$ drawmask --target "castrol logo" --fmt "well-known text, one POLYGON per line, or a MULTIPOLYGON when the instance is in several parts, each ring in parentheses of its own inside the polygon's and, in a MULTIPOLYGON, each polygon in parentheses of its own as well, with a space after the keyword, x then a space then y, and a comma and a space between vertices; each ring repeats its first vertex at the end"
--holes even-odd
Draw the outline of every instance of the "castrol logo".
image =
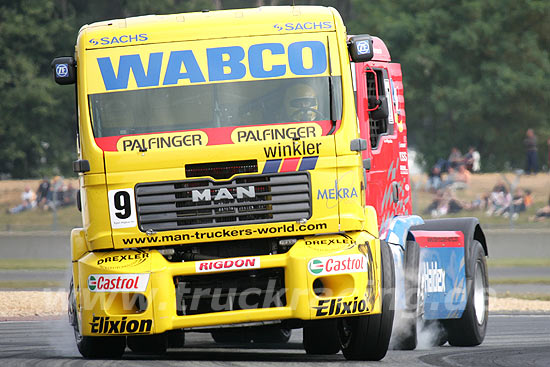
POLYGON ((366 257, 357 253, 356 255, 345 255, 329 257, 324 257, 311 259, 308 263, 308 269, 311 274, 316 275, 350 273, 367 271, 368 262, 366 257))
POLYGON ((145 292, 149 279, 149 274, 93 274, 88 276, 88 289, 92 292, 145 292))
POLYGON ((233 270, 239 270, 260 268, 260 257, 249 257, 245 258, 238 258, 224 259, 214 260, 200 261, 196 262, 196 272, 213 272, 233 270))

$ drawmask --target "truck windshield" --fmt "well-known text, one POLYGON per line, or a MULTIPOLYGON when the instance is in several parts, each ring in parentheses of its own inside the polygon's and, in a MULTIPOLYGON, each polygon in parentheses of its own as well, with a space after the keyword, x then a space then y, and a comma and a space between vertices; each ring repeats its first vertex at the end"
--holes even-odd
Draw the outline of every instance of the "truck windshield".
MULTIPOLYGON (((207 84, 93 94, 89 95, 89 101, 95 138, 113 136, 224 127, 312 121, 325 121, 331 119, 331 101, 329 77, 315 77, 207 84)), ((331 96, 337 100, 341 105, 341 96, 331 96)))

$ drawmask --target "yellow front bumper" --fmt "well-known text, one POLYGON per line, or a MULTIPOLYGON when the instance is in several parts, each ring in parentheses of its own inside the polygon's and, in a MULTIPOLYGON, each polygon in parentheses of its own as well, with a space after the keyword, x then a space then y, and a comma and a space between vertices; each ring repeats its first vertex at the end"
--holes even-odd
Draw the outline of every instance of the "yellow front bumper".
POLYGON ((77 308, 79 312, 82 334, 87 336, 161 333, 168 330, 289 319, 305 320, 351 316, 379 313, 381 308, 380 298, 381 276, 379 241, 364 231, 353 233, 306 237, 300 240, 286 253, 271 255, 204 261, 170 262, 156 250, 133 250, 87 253, 75 263, 73 268, 77 290, 77 308), (175 277, 195 276, 203 274, 216 274, 254 269, 259 270, 280 267, 284 273, 285 306, 192 314, 178 314, 178 302, 175 277))

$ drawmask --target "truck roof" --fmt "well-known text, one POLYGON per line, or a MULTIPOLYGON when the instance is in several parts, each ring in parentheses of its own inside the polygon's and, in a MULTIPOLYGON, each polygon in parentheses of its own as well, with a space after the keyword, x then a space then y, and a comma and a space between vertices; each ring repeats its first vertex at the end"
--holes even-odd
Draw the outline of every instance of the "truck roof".
POLYGON ((79 42, 84 42, 85 49, 122 46, 126 46, 129 42, 121 42, 121 36, 123 41, 134 40, 136 35, 146 34, 148 36, 137 40, 134 44, 154 43, 218 38, 245 37, 270 34, 279 34, 312 32, 333 31, 338 27, 344 27, 337 10, 329 7, 313 6, 267 6, 258 8, 210 11, 164 15, 151 15, 103 21, 82 26, 79 33, 79 42))

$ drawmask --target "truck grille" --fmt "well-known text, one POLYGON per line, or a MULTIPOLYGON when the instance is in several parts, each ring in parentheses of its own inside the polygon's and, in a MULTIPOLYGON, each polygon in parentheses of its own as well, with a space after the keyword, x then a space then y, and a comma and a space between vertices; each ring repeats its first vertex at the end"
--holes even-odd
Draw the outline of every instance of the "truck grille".
POLYGON ((202 275, 180 276, 173 277, 176 288, 177 315, 182 316, 248 309, 254 309, 280 307, 286 306, 286 298, 284 286, 284 268, 270 268, 264 269, 202 275))
POLYGON ((139 227, 141 231, 153 230, 158 231, 201 228, 240 225, 301 220, 311 218, 311 193, 309 173, 305 172, 286 174, 282 173, 245 176, 240 176, 228 181, 218 182, 211 179, 202 179, 136 184, 136 198, 139 227))

